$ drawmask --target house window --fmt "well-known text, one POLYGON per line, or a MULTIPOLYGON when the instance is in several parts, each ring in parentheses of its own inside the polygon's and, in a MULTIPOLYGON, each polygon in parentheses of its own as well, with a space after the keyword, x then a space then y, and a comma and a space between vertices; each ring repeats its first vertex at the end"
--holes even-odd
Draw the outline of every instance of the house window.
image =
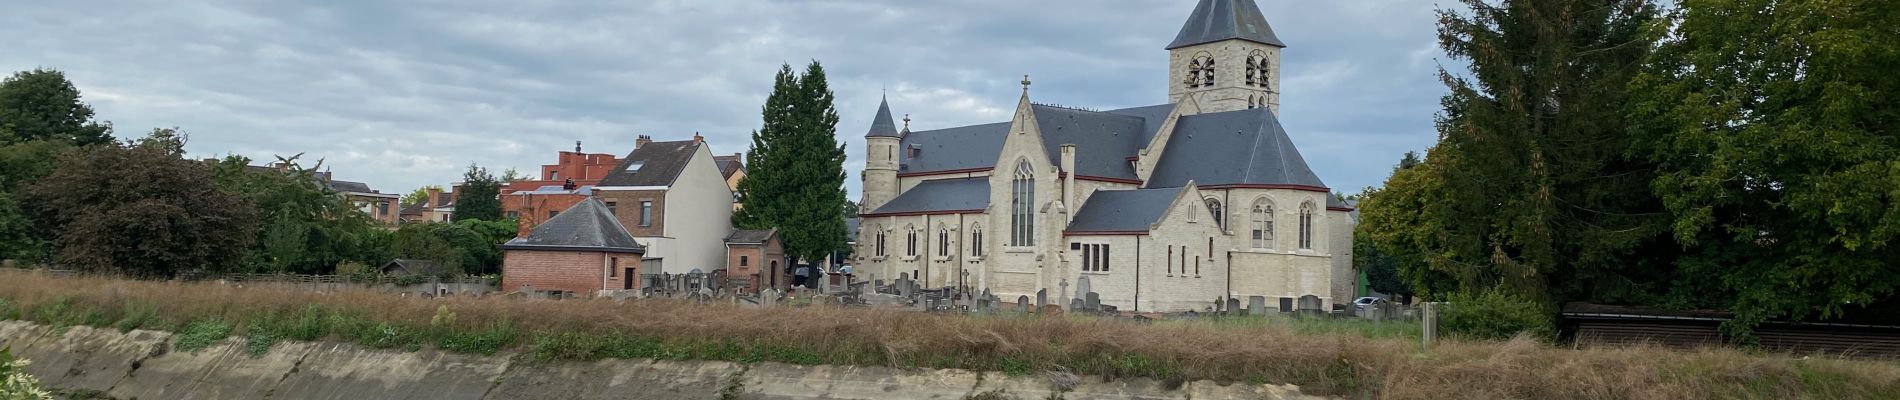
POLYGON ((610 210, 610 214, 617 215, 617 201, 607 201, 603 203, 610 210))
POLYGON ((1012 183, 1012 220, 1010 239, 1010 246, 1034 246, 1034 181, 1033 168, 1027 160, 1022 160, 1018 163, 1012 183))
POLYGON ((1220 201, 1211 197, 1205 200, 1213 220, 1219 229, 1224 229, 1224 210, 1220 201))
POLYGON ((1167 264, 1167 275, 1173 275, 1174 255, 1174 246, 1170 245, 1166 248, 1168 248, 1168 254, 1165 259, 1167 264))
POLYGON ((948 229, 940 226, 939 234, 938 238, 939 242, 937 247, 939 251, 938 257, 949 257, 949 252, 950 244, 948 229))
POLYGON ((1254 202, 1252 209, 1252 228, 1251 232, 1252 248, 1257 249, 1272 249, 1274 225, 1273 206, 1269 203, 1267 198, 1263 197, 1254 202))
POLYGON ((652 222, 652 201, 640 201, 639 220, 639 226, 650 226, 652 222))
POLYGON ((558 180, 559 175, 558 171, 549 171, 547 180, 558 180))
POLYGON ((749 264, 749 257, 744 255, 741 255, 739 261, 739 266, 748 266, 749 264))
POLYGON ((1080 244, 1082 251, 1082 263, 1083 271, 1090 272, 1105 272, 1109 271, 1109 258, 1108 256, 1110 248, 1108 244, 1080 244))
POLYGON ((552 219, 561 211, 558 210, 549 210, 547 214, 547 218, 551 220, 552 219))
POLYGON ((610 277, 616 277, 618 269, 618 257, 610 257, 607 276, 610 277))
POLYGON ((1314 216, 1314 203, 1309 201, 1301 205, 1299 220, 1299 233, 1298 240, 1300 249, 1312 249, 1312 224, 1314 216))
POLYGON ((983 235, 981 225, 973 225, 972 228, 970 242, 971 252, 970 252, 973 257, 983 257, 983 235))
POLYGON ((1196 256, 1194 260, 1194 275, 1198 277, 1200 273, 1201 256, 1196 256))
POLYGON ((509 211, 505 213, 506 217, 510 219, 518 219, 519 217, 519 212, 517 211, 509 211))
POLYGON ((907 241, 906 256, 917 256, 917 229, 914 227, 907 227, 907 241))

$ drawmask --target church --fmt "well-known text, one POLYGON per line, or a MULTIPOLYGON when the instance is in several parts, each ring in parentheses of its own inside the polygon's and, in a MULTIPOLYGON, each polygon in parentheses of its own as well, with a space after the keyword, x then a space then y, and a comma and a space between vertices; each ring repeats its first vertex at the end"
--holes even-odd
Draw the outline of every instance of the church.
POLYGON ((1032 101, 1028 76, 1010 121, 912 132, 907 116, 900 129, 887 102, 881 103, 867 134, 861 219, 854 256, 860 274, 876 279, 907 277, 927 288, 956 287, 978 292, 988 290, 1007 301, 1045 291, 1051 302, 1072 297, 1083 278, 1104 303, 1124 311, 1169 312, 1206 309, 1218 298, 1264 296, 1270 305, 1287 307, 1306 295, 1334 305, 1351 301, 1357 279, 1352 267, 1353 211, 1311 170, 1283 129, 1278 114, 1282 43, 1252 0, 1201 0, 1172 42, 1168 44, 1169 92, 1166 104, 1101 111, 1047 105, 1032 101))

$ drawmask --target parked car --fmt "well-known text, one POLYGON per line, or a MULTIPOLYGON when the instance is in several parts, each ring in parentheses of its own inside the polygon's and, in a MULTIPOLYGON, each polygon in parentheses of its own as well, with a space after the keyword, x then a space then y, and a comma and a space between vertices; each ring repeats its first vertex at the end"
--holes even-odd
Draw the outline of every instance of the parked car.
POLYGON ((1353 303, 1356 309, 1361 310, 1365 310, 1374 305, 1387 303, 1388 301, 1382 298, 1374 297, 1362 297, 1355 300, 1353 303))

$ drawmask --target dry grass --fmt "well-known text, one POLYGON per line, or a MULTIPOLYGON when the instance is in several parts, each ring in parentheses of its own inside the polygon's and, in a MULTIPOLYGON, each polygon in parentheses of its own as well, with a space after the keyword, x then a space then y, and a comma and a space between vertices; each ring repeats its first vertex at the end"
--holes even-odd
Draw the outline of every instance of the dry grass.
POLYGON ((1900 363, 1758 355, 1725 349, 1681 351, 1647 347, 1568 349, 1522 339, 1505 342, 1450 342, 1422 351, 1412 339, 1326 330, 1317 333, 1288 323, 1167 322, 1149 325, 1087 318, 959 317, 892 311, 821 309, 752 310, 664 301, 539 301, 499 298, 417 299, 365 292, 315 293, 205 284, 128 281, 93 278, 51 278, 25 273, 0 273, 0 318, 11 308, 24 318, 47 324, 178 330, 190 322, 221 321, 235 328, 233 335, 253 338, 297 337, 295 321, 321 320, 318 329, 301 335, 388 347, 436 346, 473 353, 512 348, 533 359, 586 359, 606 357, 645 357, 975 369, 1020 374, 1063 371, 1108 377, 1149 377, 1175 382, 1200 379, 1296 384, 1306 392, 1361 398, 1420 399, 1470 398, 1513 399, 1900 398, 1900 363))

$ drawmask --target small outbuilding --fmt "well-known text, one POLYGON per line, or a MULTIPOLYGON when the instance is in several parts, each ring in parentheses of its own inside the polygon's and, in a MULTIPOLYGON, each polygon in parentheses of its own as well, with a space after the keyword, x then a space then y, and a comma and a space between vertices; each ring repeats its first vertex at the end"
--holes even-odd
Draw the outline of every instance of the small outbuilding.
POLYGON ((444 275, 442 268, 439 264, 431 260, 405 259, 394 259, 382 266, 381 273, 387 276, 440 276, 444 275))
POLYGON ((590 295, 606 291, 639 289, 640 264, 645 250, 616 218, 611 210, 597 199, 589 198, 533 228, 527 236, 514 239, 499 246, 504 253, 502 292, 514 292, 525 286, 559 295, 590 295))
POLYGON ((775 230, 737 230, 726 238, 728 278, 743 282, 743 291, 754 292, 769 286, 784 289, 780 285, 781 263, 784 259, 783 249, 775 230))

